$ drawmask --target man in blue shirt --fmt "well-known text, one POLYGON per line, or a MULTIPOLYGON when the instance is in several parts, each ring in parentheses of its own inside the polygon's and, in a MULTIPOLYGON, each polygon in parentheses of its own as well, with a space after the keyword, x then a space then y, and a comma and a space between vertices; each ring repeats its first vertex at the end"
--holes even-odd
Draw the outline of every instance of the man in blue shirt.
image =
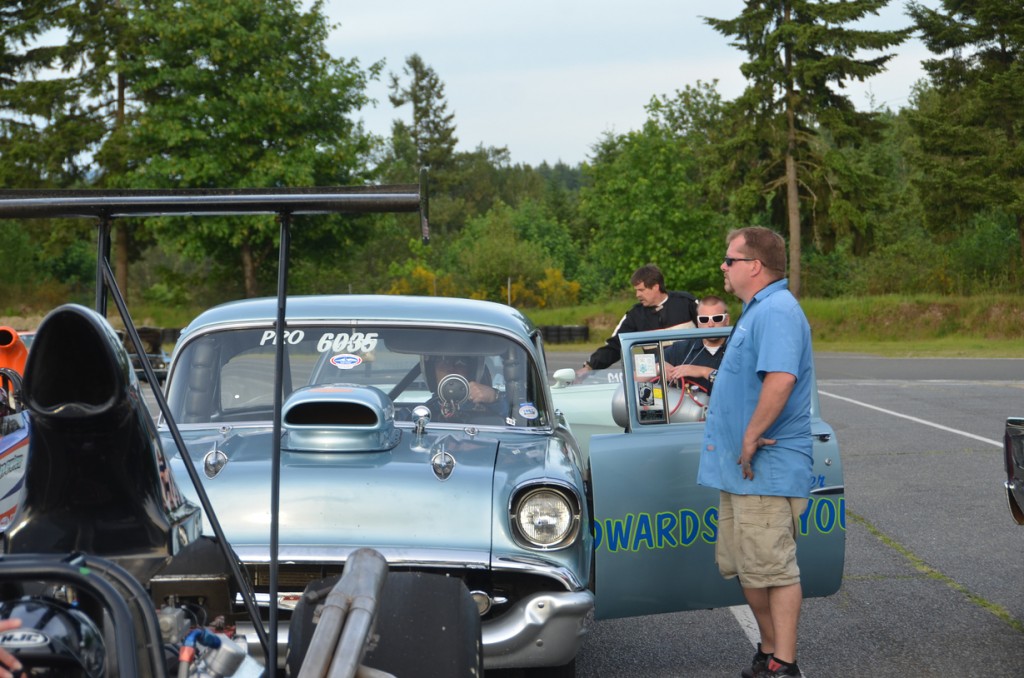
POLYGON ((807 504, 812 478, 812 445, 810 419, 813 362, 809 325, 785 278, 787 248, 781 236, 768 228, 752 227, 732 231, 727 238, 727 251, 722 267, 725 289, 743 301, 743 310, 728 341, 710 400, 697 482, 720 490, 719 527, 715 558, 725 578, 737 577, 759 627, 761 638, 754 660, 742 675, 754 678, 801 675, 796 663, 797 631, 802 595, 796 556, 796 523, 807 504))

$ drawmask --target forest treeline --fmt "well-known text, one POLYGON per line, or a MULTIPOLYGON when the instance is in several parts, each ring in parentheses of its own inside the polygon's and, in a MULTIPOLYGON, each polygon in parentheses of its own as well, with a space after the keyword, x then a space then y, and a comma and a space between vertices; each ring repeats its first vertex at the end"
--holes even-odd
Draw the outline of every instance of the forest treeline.
MULTIPOLYGON (((418 53, 396 66, 328 53, 324 3, 289 0, 122 0, 116 3, 84 3, 67 0, 13 0, 0 9, 0 187, 5 189, 274 187, 417 182, 419 167, 429 167, 432 242, 422 245, 415 215, 297 216, 292 232, 291 293, 402 293, 486 298, 526 308, 560 307, 608 297, 627 289, 630 272, 647 261, 661 265, 671 288, 720 294, 724 234, 741 225, 764 225, 778 230, 789 242, 791 286, 803 297, 920 293, 973 295, 1020 292, 1024 269, 1024 4, 1002 0, 942 0, 935 9, 909 2, 906 27, 887 31, 862 31, 856 22, 888 4, 886 0, 752 0, 737 17, 704 19, 745 54, 746 90, 734 100, 723 99, 715 82, 682 83, 673 93, 652 93, 641 128, 597 137, 585 163, 532 166, 512 163, 504 146, 458 150, 458 120, 448 108, 442 76, 418 53), (903 109, 857 110, 842 87, 880 73, 911 34, 918 35, 933 55, 903 109), (395 117, 390 136, 371 135, 359 122, 370 82, 386 78, 395 117)), ((162 304, 204 304, 275 292, 278 226, 271 217, 166 218, 116 222, 115 273, 130 299, 162 304)), ((1 221, 7 308, 91 295, 95 262, 94 225, 80 221, 1 221)))

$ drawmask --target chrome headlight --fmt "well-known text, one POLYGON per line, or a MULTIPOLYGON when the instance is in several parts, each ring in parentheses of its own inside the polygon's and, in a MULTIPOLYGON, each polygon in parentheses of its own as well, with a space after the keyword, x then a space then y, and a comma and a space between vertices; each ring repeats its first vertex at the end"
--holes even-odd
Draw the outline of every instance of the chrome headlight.
POLYGON ((517 497, 512 507, 511 520, 515 535, 529 547, 550 549, 564 546, 575 538, 579 525, 579 511, 575 501, 565 492, 556 488, 542 487, 526 491, 517 497))

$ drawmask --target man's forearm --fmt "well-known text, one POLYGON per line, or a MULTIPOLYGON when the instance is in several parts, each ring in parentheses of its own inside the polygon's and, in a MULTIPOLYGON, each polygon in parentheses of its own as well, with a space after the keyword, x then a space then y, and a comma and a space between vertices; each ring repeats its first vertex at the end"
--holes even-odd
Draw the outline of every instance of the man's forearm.
POLYGON ((770 372, 765 375, 762 385, 757 405, 744 433, 744 442, 754 442, 761 438, 768 429, 776 420, 783 409, 795 385, 796 379, 794 375, 784 372, 770 372))
POLYGON ((607 344, 594 351, 585 363, 590 369, 604 369, 610 366, 616 362, 621 358, 621 348, 618 343, 618 336, 614 336, 609 339, 607 344), (611 344, 614 340, 614 345, 611 344))

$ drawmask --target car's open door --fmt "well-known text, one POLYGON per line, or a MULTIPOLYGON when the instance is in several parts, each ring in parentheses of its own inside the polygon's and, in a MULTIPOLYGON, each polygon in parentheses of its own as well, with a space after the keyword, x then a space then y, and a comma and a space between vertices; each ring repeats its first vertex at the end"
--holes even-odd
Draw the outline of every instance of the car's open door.
MULTIPOLYGON (((679 417, 681 390, 668 387, 663 378, 663 351, 670 341, 685 337, 717 335, 715 330, 664 330, 621 335, 625 397, 629 423, 624 433, 593 436, 589 444, 594 503, 596 617, 612 618, 727 606, 744 602, 738 582, 721 578, 713 555, 717 530, 718 491, 697 485, 696 480, 704 423, 696 416, 679 417)), ((845 543, 845 506, 841 461, 832 429, 820 419, 816 396, 812 408, 815 483, 811 501, 799 524, 798 555, 805 598, 828 595, 838 590, 842 577, 845 543)))

